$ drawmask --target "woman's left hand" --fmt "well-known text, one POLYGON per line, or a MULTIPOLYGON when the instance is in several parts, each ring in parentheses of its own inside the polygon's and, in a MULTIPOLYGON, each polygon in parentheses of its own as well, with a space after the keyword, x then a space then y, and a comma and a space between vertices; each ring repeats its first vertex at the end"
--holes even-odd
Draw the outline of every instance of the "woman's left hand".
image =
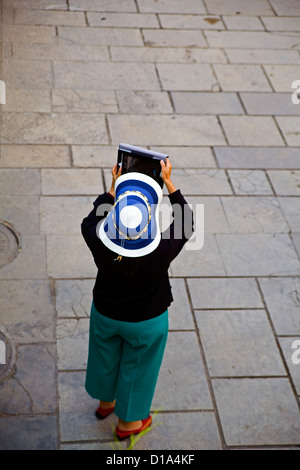
POLYGON ((112 181, 110 190, 108 191, 114 198, 115 196, 115 183, 118 177, 122 175, 121 174, 122 168, 121 167, 117 168, 117 166, 119 165, 115 164, 111 171, 112 177, 112 181))

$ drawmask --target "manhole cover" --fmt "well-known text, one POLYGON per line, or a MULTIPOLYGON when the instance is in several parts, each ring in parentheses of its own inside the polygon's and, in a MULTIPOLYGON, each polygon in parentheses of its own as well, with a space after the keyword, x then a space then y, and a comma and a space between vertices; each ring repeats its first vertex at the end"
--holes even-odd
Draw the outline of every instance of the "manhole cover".
POLYGON ((2 221, 0 224, 0 268, 11 262, 17 255, 20 247, 19 240, 18 236, 11 225, 7 222, 2 221))
POLYGON ((11 342, 10 341, 1 331, 0 333, 0 381, 2 381, 10 375, 15 361, 15 354, 14 349, 11 342))

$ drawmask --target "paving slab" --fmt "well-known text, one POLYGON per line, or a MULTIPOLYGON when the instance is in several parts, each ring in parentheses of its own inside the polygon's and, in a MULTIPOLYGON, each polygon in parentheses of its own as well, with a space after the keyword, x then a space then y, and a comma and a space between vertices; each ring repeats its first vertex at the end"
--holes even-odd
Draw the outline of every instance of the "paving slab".
POLYGON ((73 44, 82 45, 119 46, 123 45, 130 46, 143 46, 143 41, 139 29, 117 28, 92 28, 78 27, 58 26, 58 43, 64 45, 73 44))
POLYGON ((188 203, 192 209, 194 213, 195 223, 196 228, 197 219, 197 211, 199 210, 199 206, 203 204, 204 216, 204 224, 203 229, 205 234, 224 233, 230 233, 231 231, 229 227, 227 219, 224 210, 221 197, 215 196, 188 196, 188 203))
MULTIPOLYGON (((233 16, 229 16, 223 15, 222 18, 228 30, 249 30, 264 31, 264 26, 260 20, 260 18, 256 16, 239 16, 241 15, 233 16)), ((268 19, 273 17, 264 17, 268 19)))
POLYGON ((203 247, 200 250, 196 244, 194 250, 187 250, 185 247, 181 254, 173 261, 169 272, 174 276, 186 277, 193 276, 203 276, 207 277, 216 276, 226 276, 226 272, 224 266, 214 234, 205 234, 203 247))
POLYGON ((49 25, 53 25, 76 26, 85 26, 85 18, 84 13, 78 12, 61 11, 37 10, 26 10, 16 9, 14 19, 14 23, 16 24, 49 25))
POLYGON ((198 279, 188 279, 188 284, 191 296, 192 304, 194 309, 209 309, 213 310, 218 309, 249 309, 262 308, 263 304, 255 279, 247 278, 202 278, 198 279), (218 295, 214 295, 217 291, 218 295))
POLYGON ((55 314, 51 296, 51 286, 49 280, 18 280, 14 279, 0 281, 0 288, 2 303, 1 326, 5 320, 5 327, 10 338, 11 337, 14 343, 30 344, 37 343, 53 342, 54 336, 55 314))
POLYGON ((225 14, 238 15, 236 14, 247 15, 256 15, 254 16, 263 15, 269 15, 273 16, 274 13, 267 0, 255 0, 250 3, 243 0, 242 1, 236 0, 229 0, 225 2, 221 2, 220 0, 206 0, 207 10, 208 8, 208 13, 225 14))
POLYGON ((159 28, 159 23, 156 15, 149 13, 145 14, 141 13, 110 13, 106 11, 105 14, 97 12, 87 12, 87 20, 89 25, 93 27, 97 26, 102 27, 107 27, 136 28, 137 24, 141 28, 159 28))
MULTIPOLYGON (((112 60, 118 62, 139 62, 162 63, 209 63, 207 64, 216 63, 226 63, 227 61, 225 54, 220 48, 209 48, 175 47, 155 47, 151 46, 143 47, 132 47, 128 48, 124 47, 117 47, 111 46, 110 51, 112 56, 112 60)), ((293 56, 293 60, 297 60, 298 56, 296 52, 296 56, 293 56)))
POLYGON ((95 411, 99 404, 98 400, 90 398, 85 389, 85 371, 72 371, 67 372, 60 372, 58 376, 59 407, 60 415, 60 436, 61 442, 78 441, 104 440, 108 441, 113 439, 112 427, 116 425, 116 416, 113 414, 104 421, 98 420, 95 415, 95 411))
POLYGON ((189 14, 165 14, 163 13, 158 15, 161 24, 164 29, 206 29, 212 29, 223 30, 224 26, 222 20, 220 16, 203 15, 189 14))
POLYGON ((0 417, 0 446, 1 450, 56 450, 58 437, 57 432, 57 419, 55 415, 45 415, 41 416, 34 416, 28 417, 22 416, 9 418, 5 417, 0 417))
POLYGON ((55 413, 57 408, 56 397, 56 344, 51 344, 17 345, 17 357, 14 365, 15 371, 13 378, 2 383, 0 391, 1 401, 1 413, 13 416, 20 414, 23 415, 50 413, 55 413))
POLYGON ((176 278, 171 278, 170 282, 172 289, 172 293, 174 301, 169 308, 169 330, 194 330, 194 323, 193 319, 187 291, 186 288, 184 279, 176 278))
POLYGON ((216 82, 216 81, 211 68, 208 64, 157 64, 157 67, 161 82, 164 90, 171 90, 208 91, 212 90, 216 82))
POLYGON ((226 269, 228 276, 242 276, 246 275, 255 276, 286 276, 299 275, 300 271, 300 262, 289 237, 288 234, 250 234, 217 234, 216 237, 218 244, 226 269))
POLYGON ((278 0, 270 0, 270 2, 277 15, 282 16, 299 16, 300 14, 300 10, 299 3, 295 0, 287 0, 284 4, 278 0))
POLYGON ((12 170, 6 169, 0 169, 0 183, 1 190, 0 194, 4 196, 6 195, 17 196, 25 195, 32 196, 40 194, 40 174, 39 170, 33 169, 16 169, 12 170))
POLYGON ((100 114, 92 114, 70 113, 67 120, 62 114, 18 113, 2 113, 2 143, 39 144, 102 144, 108 143, 104 116, 100 114))
POLYGON ((182 166, 192 168, 213 168, 217 167, 213 154, 211 147, 192 147, 194 146, 182 147, 181 146, 175 147, 170 146, 168 147, 161 147, 151 146, 151 149, 164 153, 168 154, 172 160, 172 164, 173 168, 182 168, 182 166))
MULTIPOLYGON (((30 402, 30 413, 55 413, 57 408, 56 398, 56 344, 50 344, 44 345, 37 344, 33 345, 20 345, 18 348, 18 356, 16 364, 17 371, 14 378, 26 392, 26 394, 29 398, 30 402)), ((13 413, 23 413, 22 408, 19 402, 19 408, 15 407, 13 413)))
POLYGON ((164 91, 138 91, 119 90, 117 93, 117 97, 119 108, 121 113, 138 114, 173 114, 173 109, 168 93, 164 91))
POLYGON ((119 0, 118 4, 114 4, 108 0, 69 0, 69 4, 70 10, 79 11, 84 10, 82 11, 86 11, 115 12, 113 11, 121 12, 125 11, 126 12, 137 12, 136 6, 134 0, 119 0))
POLYGON ((214 151, 218 164, 220 168, 263 169, 300 169, 300 162, 298 153, 298 149, 294 148, 278 147, 214 147, 214 151))
POLYGON ((13 225, 17 232, 23 235, 33 235, 39 232, 39 228, 40 224, 39 219, 39 200, 38 196, 0 196, 1 218, 13 225))
POLYGON ((300 106, 294 105, 291 99, 291 93, 241 93, 240 96, 248 115, 259 115, 300 115, 300 106))
POLYGON ((50 89, 46 90, 17 88, 7 88, 6 98, 7 100, 6 111, 13 112, 51 112, 51 94, 50 89))
POLYGON ((86 369, 87 365, 88 346, 89 334, 89 319, 84 318, 78 319, 73 319, 70 318, 66 319, 58 319, 56 327, 58 363, 57 366, 59 371, 68 370, 81 370, 86 369))
POLYGON ((73 234, 75 235, 81 233, 81 223, 83 219, 92 209, 95 198, 91 197, 84 197, 45 196, 40 198, 40 212, 41 234, 73 234))
POLYGON ((234 198, 222 197, 222 202, 226 216, 231 232, 236 233, 285 233, 289 232, 289 227, 282 212, 281 207, 277 199, 272 197, 241 197, 237 196, 234 198))
POLYGON ((291 92, 291 87, 292 83, 296 80, 299 75, 300 71, 300 66, 284 65, 264 65, 264 69, 273 87, 276 92, 291 92))
POLYGON ((56 34, 55 27, 51 26, 27 25, 17 25, 3 24, 3 41, 8 43, 15 42, 13 43, 34 44, 52 44, 55 42, 56 34))
POLYGON ((203 14, 207 13, 206 9, 202 1, 195 2, 192 0, 187 0, 184 6, 180 0, 175 0, 170 4, 164 0, 159 0, 154 3, 150 0, 138 0, 138 4, 140 12, 145 12, 150 13, 148 12, 159 13, 169 13, 169 12, 178 14, 179 13, 192 14, 196 14, 198 13, 203 14))
POLYGON ((299 278, 279 278, 277 279, 259 279, 259 283, 276 332, 279 335, 299 335, 300 331, 300 326, 299 315, 300 311, 299 290, 299 278))
POLYGON ((57 195, 62 194, 64 195, 93 194, 97 195, 103 192, 103 186, 101 172, 99 169, 77 169, 71 168, 69 169, 61 169, 57 170, 49 169, 42 169, 42 193, 45 195, 57 195))
POLYGON ((229 145, 236 146, 276 146, 280 147, 285 145, 278 129, 272 117, 268 116, 220 116, 220 120, 228 141, 229 145))
POLYGON ((91 254, 84 241, 81 235, 48 235, 46 248, 47 252, 47 275, 58 279, 67 278, 95 278, 97 271, 91 254))
POLYGON ((70 167, 70 155, 68 146, 64 145, 17 145, 11 144, 9 145, 1 145, 0 162, 0 166, 4 168, 28 168, 57 167, 70 167))
POLYGON ((14 57, 17 59, 51 60, 72 60, 95 61, 105 62, 109 60, 109 54, 107 46, 63 44, 36 44, 14 43, 14 57))
POLYGON ((273 190, 270 184, 266 174, 263 170, 237 170, 231 169, 227 171, 236 196, 237 195, 247 195, 251 196, 258 195, 273 195, 273 190))
POLYGON ((290 228, 291 233, 292 232, 299 233, 300 235, 300 202, 299 198, 295 197, 280 197, 282 198, 278 198, 279 203, 290 228))
POLYGON ((174 115, 166 116, 162 115, 158 116, 144 115, 108 115, 108 120, 113 144, 118 144, 125 141, 136 143, 137 139, 140 145, 157 145, 157 142, 164 146, 176 145, 183 146, 191 142, 195 145, 207 146, 210 145, 223 145, 225 142, 221 129, 215 116, 206 116, 174 115))
POLYGON ((141 64, 132 75, 132 64, 106 63, 104 68, 102 63, 94 62, 89 63, 81 61, 72 62, 68 61, 55 61, 53 65, 54 69, 55 82, 56 88, 71 88, 87 90, 94 90, 109 89, 113 90, 116 88, 130 90, 136 89, 141 90, 159 90, 160 88, 154 66, 151 64, 141 64))
POLYGON ((295 336, 296 337, 288 337, 290 338, 280 337, 278 338, 280 346, 282 350, 287 366, 297 393, 300 396, 300 371, 298 359, 300 355, 296 352, 299 350, 300 341, 299 343, 300 338, 295 336))
POLYGON ((8 279, 12 280, 17 279, 36 279, 34 280, 45 279, 47 276, 46 272, 45 247, 46 241, 45 236, 37 235, 21 235, 21 245, 17 257, 10 263, 2 267, 0 273, 0 279, 8 279))
POLYGON ((108 112, 110 113, 117 112, 117 105, 114 92, 109 90, 88 90, 54 89, 52 93, 53 112, 71 113, 76 112, 80 113, 84 112, 89 113, 104 113, 108 112))
POLYGON ((284 170, 280 171, 274 170, 268 170, 268 174, 275 190, 277 195, 284 196, 300 196, 300 171, 294 170, 284 170))
POLYGON ((175 332, 169 333, 166 349, 152 405, 152 410, 157 410, 163 411, 170 410, 182 410, 213 409, 204 367, 197 343, 197 337, 194 331, 192 332, 175 332), (186 385, 187 381, 189 385, 187 389, 186 385), (173 389, 174 393, 168 391, 173 389))
POLYGON ((296 444, 300 443, 300 418, 297 403, 287 378, 260 378, 254 379, 243 378, 239 379, 214 379, 212 383, 221 421, 226 443, 230 446, 243 445, 254 445, 258 446, 296 444))
POLYGON ((113 164, 117 158, 117 153, 118 145, 113 146, 97 145, 75 145, 71 146, 72 158, 73 166, 81 168, 87 167, 98 168, 111 168, 113 164))
MULTIPOLYGON (((31 10, 32 9, 47 9, 49 8, 49 4, 48 0, 3 0, 3 6, 5 7, 16 8, 22 8, 31 10)), ((51 7, 57 10, 66 10, 68 9, 66 0, 56 0, 55 6, 51 7)))
POLYGON ((201 31, 197 29, 195 30, 168 30, 144 29, 143 34, 146 46, 161 47, 205 47, 206 43, 203 35, 201 31))
POLYGON ((224 64, 214 64, 214 70, 219 81, 222 91, 268 91, 272 91, 268 81, 260 66, 256 65, 246 65, 224 64))
POLYGON ((295 17, 261 17, 261 19, 264 25, 268 31, 293 31, 298 32, 299 30, 299 19, 295 17))
POLYGON ((89 317, 90 313, 92 298, 92 291, 95 281, 94 279, 82 279, 78 280, 74 279, 75 280, 55 280, 55 307, 58 318, 79 318, 83 317, 84 318, 89 317))
POLYGON ((207 362, 209 373, 211 377, 265 376, 286 375, 284 366, 271 329, 265 310, 260 310, 209 310, 196 312, 196 319, 207 362))
POLYGON ((291 238, 294 244, 300 258, 300 234, 291 234, 291 238))
POLYGON ((186 170, 180 169, 173 169, 173 175, 174 185, 179 188, 184 195, 197 195, 201 194, 206 195, 219 195, 224 194, 231 195, 232 192, 225 173, 223 170, 213 169, 197 169, 193 170, 187 169, 186 170))
POLYGON ((221 450, 222 446, 214 412, 199 412, 187 413, 163 413, 156 415, 154 420, 153 429, 134 445, 133 450, 146 450, 150 449, 179 451, 198 450, 221 450), (177 432, 178 421, 180 421, 180 433, 177 432))
POLYGON ((224 49, 228 58, 230 63, 251 64, 277 64, 294 65, 300 63, 300 58, 297 50, 279 49, 259 49, 254 47, 250 49, 236 48, 237 49, 229 48, 224 49))
POLYGON ((209 46, 219 48, 217 47, 240 49, 242 48, 247 49, 289 49, 294 48, 298 50, 300 48, 299 41, 299 35, 283 35, 280 33, 273 33, 257 31, 206 31, 205 33, 209 46))
POLYGON ((196 92, 172 92, 171 94, 176 112, 180 114, 206 114, 204 115, 213 114, 244 114, 244 111, 236 93, 220 93, 214 92, 210 93, 196 92))
POLYGON ((288 145, 294 147, 299 147, 300 141, 299 133, 300 117, 298 116, 277 116, 276 120, 286 140, 287 144, 288 145))

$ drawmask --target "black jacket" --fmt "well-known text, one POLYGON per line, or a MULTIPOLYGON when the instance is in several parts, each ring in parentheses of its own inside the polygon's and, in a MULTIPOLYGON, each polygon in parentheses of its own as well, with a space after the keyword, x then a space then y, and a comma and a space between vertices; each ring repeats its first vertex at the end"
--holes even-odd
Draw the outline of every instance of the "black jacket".
POLYGON ((81 226, 82 235, 93 255, 98 272, 93 291, 93 299, 96 309, 103 315, 113 319, 130 322, 144 321, 162 314, 170 305, 173 300, 168 274, 168 269, 172 261, 179 253, 193 232, 193 214, 179 189, 169 196, 173 211, 173 221, 168 230, 163 233, 160 243, 153 252, 145 256, 137 258, 123 257, 121 261, 114 261, 118 255, 106 248, 96 234, 96 228, 98 224, 105 216, 100 217, 96 215, 97 208, 101 205, 113 204, 114 200, 110 194, 106 193, 99 196, 94 203, 94 208, 87 217, 83 219, 81 226), (183 235, 178 239, 178 233, 183 235), (178 205, 175 210, 174 204, 178 205), (182 210, 178 210, 179 205, 182 210))

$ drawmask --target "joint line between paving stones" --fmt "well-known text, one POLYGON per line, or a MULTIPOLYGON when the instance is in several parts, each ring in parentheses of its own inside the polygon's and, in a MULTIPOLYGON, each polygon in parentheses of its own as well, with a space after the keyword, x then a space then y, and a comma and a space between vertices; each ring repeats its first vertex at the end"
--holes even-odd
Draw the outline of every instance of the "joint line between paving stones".
POLYGON ((214 393, 208 368, 205 355, 204 350, 201 339, 196 320, 192 302, 190 290, 188 284, 186 276, 184 280, 188 301, 192 315, 195 331, 199 346, 200 356, 202 360, 208 386, 210 395, 212 401, 216 422, 218 429, 220 437, 221 442, 223 449, 226 447, 225 437, 224 435, 220 418, 214 393))
POLYGON ((103 169, 101 169, 101 174, 103 186, 104 192, 107 192, 106 182, 105 178, 105 174, 103 169))
MULTIPOLYGON (((53 305, 54 312, 53 333, 55 341, 55 377, 56 407, 55 413, 56 419, 56 430, 57 434, 56 441, 57 449, 61 448, 60 447, 60 415, 59 400, 58 377, 58 364, 57 341, 57 331, 58 313, 56 307, 56 281, 53 277, 49 277, 51 301, 53 305)), ((47 240, 44 242, 47 243, 47 240)), ((47 260, 46 263, 47 266, 47 260)))
MULTIPOLYGON (((74 164, 74 160, 73 155, 72 145, 68 145, 67 148, 68 146, 68 153, 70 164, 70 168, 76 168, 74 164)), ((68 168, 67 166, 66 168, 68 168)))
POLYGON ((214 233, 213 236, 214 240, 215 240, 218 251, 219 256, 222 262, 223 270, 224 268, 225 277, 228 277, 228 273, 226 267, 226 265, 223 258, 221 250, 219 245, 218 238, 216 233, 214 233))
POLYGON ((277 121, 277 119, 275 115, 274 115, 272 116, 271 116, 280 135, 285 145, 285 146, 289 148, 288 142, 287 141, 282 130, 281 129, 277 121))
POLYGON ((136 12, 136 13, 140 13, 138 2, 137 0, 134 0, 134 3, 137 11, 136 12))
POLYGON ((224 129, 223 128, 222 123, 220 119, 220 115, 217 115, 216 117, 224 138, 226 145, 230 147, 229 141, 228 141, 226 133, 224 129))
POLYGON ((274 337, 283 365, 285 369, 286 373, 288 379, 292 390, 295 396, 296 402, 300 412, 300 404, 296 388, 291 376, 288 365, 285 358, 280 345, 272 319, 266 302, 259 282, 259 278, 255 278, 259 293, 260 293, 261 297, 271 329, 273 333, 274 337))
MULTIPOLYGON (((274 195, 273 198, 274 196, 276 197, 277 195, 274 187, 272 183, 271 178, 270 178, 267 170, 265 168, 263 171, 265 175, 266 179, 268 182, 274 195)), ((272 197, 271 194, 270 196, 272 197)))
POLYGON ((278 16, 275 9, 273 7, 272 3, 268 0, 268 3, 272 12, 274 13, 275 17, 279 17, 278 16))
POLYGON ((242 99, 240 95, 241 95, 241 92, 237 92, 236 95, 244 112, 245 115, 250 115, 247 112, 246 108, 242 99))
POLYGON ((87 11, 84 11, 85 25, 88 27, 90 27, 89 21, 88 20, 87 11))
POLYGON ((108 141, 108 145, 112 145, 112 140, 109 124, 108 115, 106 114, 104 115, 105 121, 106 130, 108 141))
POLYGON ((215 146, 211 146, 210 148, 212 153, 213 158, 217 169, 221 169, 221 168, 218 161, 215 150, 215 146))
POLYGON ((292 235, 293 235, 293 233, 291 229, 290 230, 288 233, 289 237, 291 241, 291 243, 294 249, 295 253, 299 255, 298 256, 298 257, 300 261, 300 251, 299 254, 298 254, 298 250, 296 246, 292 235))

